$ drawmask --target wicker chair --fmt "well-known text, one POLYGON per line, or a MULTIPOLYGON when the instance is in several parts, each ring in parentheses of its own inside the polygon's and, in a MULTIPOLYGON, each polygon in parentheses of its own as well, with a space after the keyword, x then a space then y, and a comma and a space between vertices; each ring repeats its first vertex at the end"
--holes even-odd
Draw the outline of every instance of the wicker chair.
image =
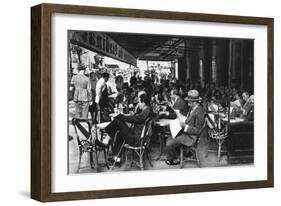
POLYGON ((128 158, 128 154, 131 150, 132 154, 132 159, 131 166, 136 166, 140 168, 142 170, 144 170, 144 158, 146 157, 148 160, 151 166, 152 167, 153 167, 152 163, 149 157, 149 150, 150 142, 154 125, 154 115, 151 115, 146 121, 139 140, 135 145, 131 145, 127 144, 124 145, 125 151, 125 155, 126 163, 128 158), (134 157, 136 154, 137 158, 135 161, 134 157))
POLYGON ((180 148, 180 168, 183 168, 184 162, 189 161, 194 161, 196 162, 198 167, 201 167, 199 155, 199 145, 202 133, 205 131, 205 127, 204 125, 199 135, 196 136, 196 140, 191 146, 181 145, 180 148), (189 153, 188 154, 188 156, 185 156, 185 152, 189 153))
POLYGON ((208 153, 212 152, 217 153, 217 160, 220 161, 221 159, 221 154, 222 152, 227 153, 227 151, 223 150, 222 151, 222 146, 228 136, 228 127, 221 124, 221 119, 218 119, 221 117, 216 118, 212 118, 211 114, 209 112, 206 117, 207 129, 208 136, 210 139, 209 143, 210 145, 211 141, 215 141, 217 144, 217 149, 208 149, 208 150, 206 154, 206 158, 208 155, 208 153))
POLYGON ((79 172, 81 163, 81 160, 84 153, 89 153, 90 157, 90 162, 91 168, 94 168, 93 153, 95 151, 94 148, 94 143, 91 134, 91 121, 87 119, 82 119, 74 118, 73 117, 72 122, 76 136, 77 141, 79 150, 79 159, 77 172, 79 172))

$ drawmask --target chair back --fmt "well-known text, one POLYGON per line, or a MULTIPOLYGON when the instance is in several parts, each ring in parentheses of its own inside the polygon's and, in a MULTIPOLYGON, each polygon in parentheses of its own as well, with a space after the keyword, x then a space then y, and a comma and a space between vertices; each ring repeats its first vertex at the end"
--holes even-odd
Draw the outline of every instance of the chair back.
POLYGON ((143 138, 152 136, 153 129, 154 125, 154 121, 155 113, 152 113, 146 120, 140 137, 142 140, 143 138))
POLYGON ((139 141, 137 141, 136 146, 138 146, 142 149, 141 150, 148 146, 150 142, 150 141, 153 131, 155 117, 155 113, 153 113, 149 115, 149 116, 146 120, 143 128, 142 131, 139 141))
POLYGON ((91 124, 89 120, 87 119, 85 119, 73 118, 72 121, 77 138, 78 144, 80 145, 85 141, 90 141, 91 139, 91 124))
POLYGON ((116 103, 116 100, 114 98, 110 97, 108 99, 108 107, 110 112, 113 113, 114 112, 114 108, 116 103))
POLYGON ((204 122, 203 127, 202 127, 200 132, 196 139, 196 141, 193 146, 196 147, 197 147, 200 141, 202 133, 205 131, 206 127, 207 123, 208 125, 207 120, 207 114, 205 114, 204 117, 205 118, 204 122))
POLYGON ((217 139, 223 136, 226 136, 227 134, 227 127, 225 127, 222 125, 222 121, 220 117, 215 115, 215 114, 211 112, 207 112, 205 118, 205 124, 206 124, 209 137, 214 138, 212 139, 217 139))
POLYGON ((222 128, 220 116, 219 118, 215 113, 211 112, 207 112, 206 115, 206 123, 208 127, 208 128, 213 129, 220 130, 222 128))

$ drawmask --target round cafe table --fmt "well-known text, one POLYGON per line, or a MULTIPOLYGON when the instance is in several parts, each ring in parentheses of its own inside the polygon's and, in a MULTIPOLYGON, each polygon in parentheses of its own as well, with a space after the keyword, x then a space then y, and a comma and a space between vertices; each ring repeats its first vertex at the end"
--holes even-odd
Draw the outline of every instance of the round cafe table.
POLYGON ((161 126, 162 127, 169 126, 170 122, 174 119, 159 119, 159 120, 155 122, 155 124, 161 126))
POLYGON ((112 120, 115 118, 113 117, 115 117, 120 113, 110 113, 109 115, 112 120))
POLYGON ((133 115, 134 114, 131 110, 128 114, 124 113, 126 114, 122 113, 115 113, 117 112, 113 113, 110 113, 109 115, 112 121, 116 116, 120 115, 118 114, 127 115, 133 115))
POLYGON ((113 93, 109 95, 108 96, 108 97, 116 99, 117 95, 117 93, 113 93))
POLYGON ((109 122, 104 122, 102 123, 96 124, 96 127, 101 130, 103 130, 111 123, 109 122))
MULTIPOLYGON (((236 117, 235 119, 230 119, 230 123, 234 123, 241 122, 245 121, 245 119, 240 117, 236 117)), ((222 118, 223 121, 226 122, 228 121, 228 118, 222 118)))

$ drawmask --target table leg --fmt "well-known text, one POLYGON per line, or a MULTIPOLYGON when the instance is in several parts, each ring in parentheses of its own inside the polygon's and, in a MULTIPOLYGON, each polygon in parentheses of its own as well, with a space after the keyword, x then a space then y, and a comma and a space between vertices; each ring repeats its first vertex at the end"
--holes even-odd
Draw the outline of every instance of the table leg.
POLYGON ((163 143, 164 145, 163 140, 163 136, 162 138, 161 134, 158 134, 159 138, 160 150, 159 158, 160 156, 161 158, 163 151, 163 143))
POLYGON ((222 140, 218 140, 218 156, 217 157, 219 162, 221 159, 221 149, 223 141, 222 140))

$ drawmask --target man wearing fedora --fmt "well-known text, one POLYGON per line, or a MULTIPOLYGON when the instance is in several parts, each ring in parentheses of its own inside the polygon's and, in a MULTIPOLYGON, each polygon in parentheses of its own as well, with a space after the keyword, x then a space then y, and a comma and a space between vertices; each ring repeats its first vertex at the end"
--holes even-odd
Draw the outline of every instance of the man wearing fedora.
POLYGON ((201 99, 199 96, 199 92, 196 90, 190 90, 187 95, 187 98, 184 99, 188 101, 190 108, 190 109, 188 113, 184 122, 180 122, 182 129, 176 137, 167 142, 167 155, 166 164, 171 165, 176 165, 180 163, 178 159, 179 153, 179 149, 181 145, 191 146, 195 143, 203 128, 204 122, 204 111, 203 107, 198 103, 201 99))

